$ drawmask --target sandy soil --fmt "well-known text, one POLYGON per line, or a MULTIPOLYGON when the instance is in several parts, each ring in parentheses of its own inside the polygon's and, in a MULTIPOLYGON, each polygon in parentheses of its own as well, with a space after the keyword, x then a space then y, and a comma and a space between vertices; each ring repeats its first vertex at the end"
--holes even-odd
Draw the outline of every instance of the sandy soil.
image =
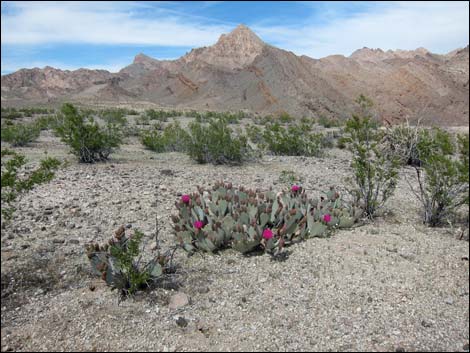
POLYGON ((315 238, 289 248, 291 254, 285 262, 272 261, 268 255, 246 257, 230 250, 219 254, 187 257, 181 250, 176 255, 182 287, 176 290, 160 289, 118 303, 117 294, 91 275, 83 246, 93 240, 105 240, 122 224, 129 224, 145 232, 149 250, 158 214, 162 247, 167 248, 173 244, 170 216, 179 193, 193 192, 197 185, 209 185, 220 179, 252 187, 280 189, 289 186, 278 181, 282 170, 292 170, 303 179, 303 184, 312 195, 333 185, 342 186, 351 173, 349 152, 337 149, 329 150, 326 158, 282 157, 266 157, 239 167, 197 165, 185 155, 177 153, 156 154, 146 150, 135 140, 123 146, 108 163, 81 165, 76 163, 65 146, 47 132, 43 132, 38 142, 27 148, 19 148, 34 164, 44 153, 71 161, 50 183, 38 186, 20 199, 12 224, 2 224, 1 243, 2 312, 1 319, 1 350, 30 351, 106 350, 179 351, 401 351, 456 351, 469 350, 469 243, 458 239, 459 230, 450 228, 428 229, 421 224, 418 204, 405 180, 405 175, 412 176, 412 170, 402 170, 398 187, 383 216, 355 229, 338 231, 332 238, 323 239, 315 238), (169 298, 178 291, 190 296, 190 304, 174 310, 168 307, 169 298), (176 324, 179 317, 185 317, 187 326, 176 324))

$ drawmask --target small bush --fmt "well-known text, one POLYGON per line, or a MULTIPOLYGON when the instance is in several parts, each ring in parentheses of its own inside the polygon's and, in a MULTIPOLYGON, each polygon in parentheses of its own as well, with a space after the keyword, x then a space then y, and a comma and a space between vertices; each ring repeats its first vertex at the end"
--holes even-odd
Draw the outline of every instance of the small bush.
POLYGON ((423 210, 423 222, 431 227, 440 225, 451 220, 457 210, 463 205, 469 203, 469 135, 459 135, 457 141, 457 149, 450 134, 438 128, 432 130, 421 130, 416 152, 421 164, 413 164, 419 186, 419 191, 412 189, 422 204, 423 210))
POLYGON ((144 264, 141 260, 141 244, 144 234, 138 230, 126 232, 125 226, 121 226, 115 233, 108 243, 101 245, 97 243, 86 244, 86 248, 87 256, 91 264, 93 272, 98 275, 113 289, 118 289, 122 299, 139 291, 150 287, 157 282, 164 276, 172 271, 171 260, 169 253, 163 255, 159 253, 149 261, 144 264))
POLYGON ((1 108, 1 119, 13 120, 22 118, 24 117, 22 112, 18 112, 15 108, 1 108))
POLYGON ((107 110, 102 110, 99 115, 106 123, 110 124, 114 124, 123 126, 127 125, 127 120, 125 116, 126 114, 126 110, 124 109, 105 109, 107 110))
POLYGON ((10 144, 15 147, 21 146, 25 146, 34 141, 39 137, 41 129, 36 123, 32 123, 26 124, 16 123, 18 124, 8 125, 2 126, 1 131, 1 140, 10 144))
POLYGON ((86 115, 82 112, 78 111, 72 104, 67 103, 62 106, 61 113, 59 116, 57 125, 54 130, 57 136, 59 136, 64 143, 71 147, 71 152, 77 156, 80 162, 87 163, 92 163, 108 159, 110 153, 121 144, 122 136, 121 127, 113 123, 107 123, 104 127, 100 127, 94 120, 92 116, 86 115))
POLYGON ((199 163, 226 164, 240 164, 250 155, 249 147, 247 144, 247 139, 243 134, 235 135, 232 130, 228 127, 228 122, 223 118, 219 119, 211 119, 207 126, 197 122, 193 122, 189 125, 190 135, 188 142, 188 152, 190 157, 199 163))
POLYGON ((371 115, 366 110, 372 106, 372 101, 361 95, 357 101, 366 115, 362 116, 355 115, 346 122, 346 127, 345 131, 349 133, 348 142, 349 147, 353 154, 353 160, 351 164, 354 171, 354 179, 356 186, 352 191, 356 198, 357 202, 361 203, 366 216, 373 217, 377 210, 382 207, 395 190, 398 176, 399 159, 394 154, 388 153, 383 143, 383 133, 378 130, 378 123, 373 120, 371 115))
POLYGON ((317 134, 306 132, 301 126, 293 125, 286 128, 277 123, 273 124, 267 125, 263 133, 261 145, 265 147, 269 151, 276 155, 299 156, 314 156, 318 157, 323 155, 323 151, 326 141, 325 135, 319 133, 317 134))
POLYGON ((291 116, 286 112, 282 112, 279 117, 279 122, 282 124, 286 124, 294 121, 294 118, 291 116))
POLYGON ((317 122, 320 126, 321 125, 326 128, 337 127, 341 126, 341 122, 337 119, 328 118, 324 116, 320 116, 317 120, 317 122))
POLYGON ((338 193, 332 188, 320 199, 309 199, 303 189, 296 184, 288 191, 281 192, 277 195, 272 191, 262 192, 258 190, 250 190, 243 187, 233 188, 231 184, 217 183, 210 191, 198 187, 198 191, 190 195, 184 195, 176 203, 179 215, 172 217, 177 243, 187 251, 192 252, 199 250, 211 252, 226 248, 232 248, 243 253, 247 253, 256 250, 262 250, 274 256, 280 255, 285 246, 310 237, 326 236, 333 230, 337 228, 349 228, 356 222, 357 218, 362 212, 347 204, 341 200, 338 193))
POLYGON ((36 125, 41 131, 44 130, 52 129, 56 126, 57 120, 56 116, 48 115, 44 116, 42 116, 37 119, 36 119, 35 123, 36 125))
POLYGON ((442 153, 448 155, 452 154, 453 146, 449 136, 445 135, 442 131, 437 130, 433 133, 436 134, 436 138, 429 138, 426 134, 425 130, 419 127, 419 124, 415 126, 411 126, 408 121, 407 122, 388 129, 385 138, 385 140, 391 153, 395 154, 400 160, 403 165, 417 166, 421 166, 422 162, 421 158, 426 157, 422 154, 426 151, 431 151, 437 149, 442 153), (435 146, 436 142, 440 144, 440 146, 435 146))
POLYGON ((37 184, 48 182, 54 177, 54 173, 60 165, 60 163, 57 159, 49 157, 41 160, 39 167, 32 172, 28 173, 26 177, 20 177, 19 172, 26 163, 26 158, 22 155, 7 149, 1 149, 1 167, 2 171, 1 176, 1 187, 2 215, 6 218, 10 218, 15 209, 11 205, 11 203, 16 200, 19 195, 32 189, 37 184))
POLYGON ((170 124, 162 131, 157 128, 150 130, 146 130, 141 133, 141 141, 143 145, 149 149, 158 153, 175 151, 176 152, 184 152, 188 150, 189 135, 186 131, 182 129, 178 122, 170 124))
POLYGON ((289 184, 298 184, 298 183, 302 182, 302 178, 295 173, 294 171, 290 170, 282 170, 279 177, 279 181, 282 183, 289 184))

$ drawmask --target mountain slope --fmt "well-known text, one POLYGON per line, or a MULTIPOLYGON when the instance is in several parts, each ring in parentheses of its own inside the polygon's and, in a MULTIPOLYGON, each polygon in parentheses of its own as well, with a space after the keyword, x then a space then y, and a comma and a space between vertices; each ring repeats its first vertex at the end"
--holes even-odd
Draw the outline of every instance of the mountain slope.
POLYGON ((286 112, 299 116, 311 116, 348 117, 354 107, 354 100, 361 93, 368 95, 375 101, 377 110, 382 118, 391 122, 422 117, 428 122, 456 125, 468 124, 469 88, 469 48, 458 49, 445 55, 435 55, 423 48, 410 51, 399 50, 391 51, 365 48, 357 50, 349 57, 335 55, 316 60, 305 56, 297 56, 290 52, 267 45, 246 26, 240 25, 229 34, 221 36, 214 45, 193 50, 177 60, 158 60, 139 53, 132 63, 116 74, 101 70, 88 70, 64 71, 47 67, 43 69, 24 69, 2 77, 2 104, 14 104, 20 102, 60 102, 66 100, 149 102, 164 106, 183 108, 223 110, 238 110, 243 109, 264 114, 286 112))

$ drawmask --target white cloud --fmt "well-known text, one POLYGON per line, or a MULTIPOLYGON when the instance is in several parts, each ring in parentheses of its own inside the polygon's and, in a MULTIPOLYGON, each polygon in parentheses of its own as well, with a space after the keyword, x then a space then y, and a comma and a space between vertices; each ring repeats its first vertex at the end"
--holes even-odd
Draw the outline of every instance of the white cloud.
POLYGON ((46 43, 63 43, 124 44, 173 46, 200 46, 209 45, 215 42, 220 34, 232 29, 225 25, 209 25, 194 21, 189 22, 177 15, 172 15, 163 9, 149 4, 137 2, 14 2, 8 2, 4 8, 11 8, 11 11, 6 11, 2 8, 1 40, 3 44, 21 44, 34 45, 46 43))
POLYGON ((355 50, 365 46, 371 48, 412 50, 423 46, 432 52, 444 54, 458 47, 467 45, 469 41, 469 2, 380 2, 364 11, 347 17, 343 16, 333 18, 325 23, 320 25, 313 23, 309 25, 295 26, 254 26, 253 29, 265 40, 272 44, 291 51, 299 55, 306 55, 317 58, 335 54, 349 55, 355 50))
MULTIPOLYGON (((362 12, 347 13, 339 5, 331 6, 327 3, 320 3, 322 22, 309 11, 318 11, 318 6, 305 6, 305 18, 299 20, 297 25, 273 25, 275 18, 267 18, 262 22, 250 23, 248 16, 246 22, 261 38, 269 43, 298 54, 318 58, 334 54, 350 55, 354 50, 364 47, 388 49, 414 49, 424 47, 435 53, 445 53, 469 43, 469 2, 376 2, 364 6, 362 12)), ((81 43, 115 45, 121 44, 178 47, 199 47, 214 44, 220 35, 233 29, 233 24, 203 17, 190 15, 173 9, 171 2, 165 2, 162 6, 157 2, 2 2, 1 44, 35 46, 54 43, 81 43)))

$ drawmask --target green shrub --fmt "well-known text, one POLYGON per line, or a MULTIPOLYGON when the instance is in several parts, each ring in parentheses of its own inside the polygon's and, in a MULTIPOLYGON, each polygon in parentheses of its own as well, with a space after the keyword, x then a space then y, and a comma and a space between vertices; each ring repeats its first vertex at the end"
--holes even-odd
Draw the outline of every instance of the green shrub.
POLYGON ((139 115, 139 116, 135 118, 135 123, 138 125, 150 125, 150 117, 149 119, 148 115, 139 115))
POLYGON ((319 156, 323 155, 323 150, 325 146, 326 140, 325 136, 320 133, 316 134, 306 132, 301 126, 293 125, 286 128, 277 123, 266 126, 262 136, 261 145, 271 152, 276 155, 299 156, 319 156))
POLYGON ((87 115, 77 110, 72 104, 67 103, 62 106, 61 113, 58 118, 58 123, 54 130, 57 136, 71 148, 71 152, 77 156, 80 162, 87 163, 92 163, 108 159, 110 153, 121 144, 122 136, 121 126, 108 122, 104 127, 99 126, 94 120, 92 116, 87 115))
POLYGON ((328 118, 324 116, 320 116, 317 120, 317 122, 320 126, 321 125, 326 128, 337 127, 341 126, 341 122, 337 119, 328 118))
POLYGON ((19 172, 26 163, 25 156, 22 155, 7 149, 1 149, 1 187, 2 215, 6 218, 10 218, 15 209, 11 205, 11 203, 16 200, 19 195, 32 189, 34 185, 50 181, 54 176, 54 171, 60 166, 60 162, 57 159, 49 157, 41 160, 39 167, 33 171, 28 173, 26 177, 20 177, 19 172))
POLYGON ((162 131, 157 128, 150 130, 144 130, 141 134, 141 141, 143 145, 149 149, 158 153, 175 151, 176 152, 184 152, 188 150, 189 135, 186 131, 182 129, 179 123, 175 121, 175 123, 170 124, 162 131))
POLYGON ((394 154, 388 153, 382 142, 384 136, 382 132, 378 130, 378 125, 367 111, 372 105, 371 101, 362 95, 357 101, 366 115, 362 116, 355 115, 346 122, 346 133, 350 133, 347 140, 349 147, 353 154, 353 159, 351 165, 354 171, 355 189, 352 191, 356 198, 357 202, 361 203, 366 216, 371 217, 381 208, 393 193, 395 189, 398 177, 399 160, 394 154))
POLYGON ((188 152, 190 157, 200 163, 227 164, 241 164, 249 155, 249 147, 247 144, 247 139, 243 134, 235 135, 232 130, 228 127, 228 122, 223 118, 219 119, 211 119, 207 126, 197 122, 193 122, 189 124, 190 135, 188 142, 188 152))
POLYGON ((100 111, 100 116, 106 123, 110 124, 114 124, 123 126, 127 125, 127 120, 125 116, 127 111, 128 110, 122 109, 108 109, 100 111))
POLYGON ((279 122, 282 124, 286 124, 294 121, 294 118, 291 116, 286 112, 282 112, 279 117, 279 122))
POLYGON ((22 112, 18 112, 15 108, 1 108, 1 119, 13 120, 17 119, 22 118, 24 117, 22 112))
POLYGON ((411 126, 408 122, 388 128, 385 138, 385 140, 391 153, 394 153, 400 160, 403 165, 420 166, 422 162, 421 158, 425 158, 424 154, 420 159, 420 155, 427 151, 439 150, 442 153, 448 155, 452 154, 453 148, 450 136, 445 135, 442 131, 437 130, 433 133, 436 134, 436 138, 429 138, 428 132, 418 126, 411 126), (438 146, 432 146, 437 143, 441 144, 438 146))
POLYGON ((148 262, 144 263, 141 260, 141 244, 144 234, 138 230, 126 232, 125 226, 121 226, 115 233, 115 236, 109 240, 109 242, 103 245, 96 243, 87 244, 86 247, 87 256, 91 264, 92 269, 95 274, 100 276, 112 289, 118 289, 121 299, 134 294, 139 290, 148 288, 164 276, 172 271, 169 253, 162 255, 159 253, 148 262))
POLYGON ((48 115, 44 116, 42 116, 35 120, 35 123, 37 127, 41 130, 45 130, 52 129, 56 126, 57 120, 56 116, 48 115))
POLYGON ((279 177, 279 180, 281 183, 292 184, 290 185, 300 183, 302 180, 303 179, 294 172, 295 171, 289 170, 282 170, 279 177))
POLYGON ((30 108, 22 108, 18 110, 21 112, 22 112, 24 116, 29 117, 33 117, 34 115, 41 114, 47 114, 54 113, 55 110, 53 109, 43 108, 37 107, 34 107, 30 108))
POLYGON ((34 141, 39 137, 41 129, 36 123, 16 123, 18 124, 8 125, 2 126, 1 131, 1 140, 10 144, 15 147, 20 146, 25 146, 34 141))
POLYGON ((468 135, 460 135, 457 140, 458 148, 455 145, 450 134, 438 128, 431 130, 421 130, 419 134, 420 136, 417 146, 417 156, 422 163, 413 165, 419 186, 418 192, 412 188, 413 191, 421 203, 423 208, 423 222, 431 227, 441 225, 446 221, 450 221, 455 212, 463 205, 469 203, 469 160, 468 156, 469 139, 468 135))
POLYGON ((182 195, 181 200, 175 203, 179 214, 172 216, 177 243, 187 251, 192 252, 199 250, 211 252, 230 247, 243 253, 247 253, 259 249, 276 256, 280 254, 285 246, 300 241, 309 237, 326 236, 333 230, 337 228, 349 228, 356 222, 357 218, 363 212, 345 203, 332 188, 320 199, 309 199, 304 191, 300 186, 294 185, 291 190, 282 192, 277 195, 272 191, 262 192, 258 190, 250 190, 243 187, 233 188, 231 184, 217 183, 210 191, 198 187, 198 191, 190 195, 182 195))

